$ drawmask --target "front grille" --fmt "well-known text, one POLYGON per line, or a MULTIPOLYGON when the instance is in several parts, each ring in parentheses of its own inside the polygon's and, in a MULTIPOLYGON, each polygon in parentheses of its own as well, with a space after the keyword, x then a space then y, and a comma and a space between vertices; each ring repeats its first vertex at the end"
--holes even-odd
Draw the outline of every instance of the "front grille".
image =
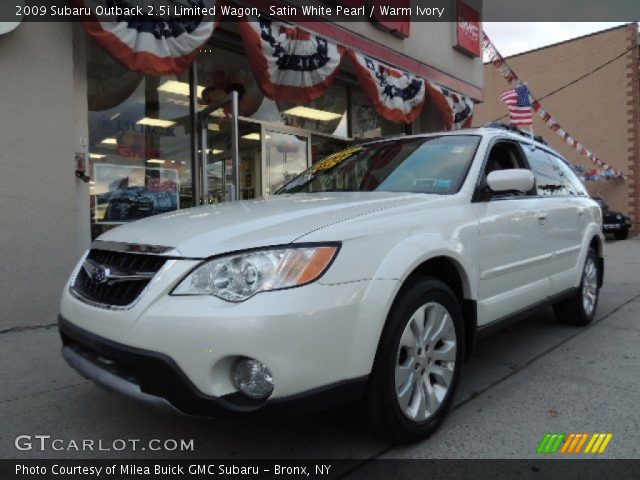
MULTIPOLYGON (((131 280, 109 281, 103 283, 95 282, 84 268, 80 268, 73 285, 73 290, 82 297, 90 301, 106 305, 123 307, 131 304, 137 299, 152 278, 131 280)), ((154 255, 125 253, 105 250, 93 249, 88 253, 87 260, 101 266, 121 274, 132 274, 141 273, 153 274, 157 273, 166 261, 166 257, 154 255)))

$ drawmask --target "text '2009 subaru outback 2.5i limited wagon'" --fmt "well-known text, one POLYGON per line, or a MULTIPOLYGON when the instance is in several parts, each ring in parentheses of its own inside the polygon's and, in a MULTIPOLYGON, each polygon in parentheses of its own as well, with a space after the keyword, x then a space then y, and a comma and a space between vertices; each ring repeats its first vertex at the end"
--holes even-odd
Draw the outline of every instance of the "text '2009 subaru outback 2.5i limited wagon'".
POLYGON ((399 442, 415 441, 435 430, 450 409, 463 366, 479 334, 541 306, 553 305, 560 320, 585 326, 594 318, 603 276, 602 213, 565 161, 546 145, 504 128, 482 128, 462 131, 379 140, 352 147, 316 163, 268 198, 199 207, 148 218, 110 231, 99 237, 78 264, 62 297, 59 323, 66 362, 96 383, 130 397, 197 415, 215 415, 221 411, 241 412, 268 411, 362 402, 364 415, 376 432, 399 442))

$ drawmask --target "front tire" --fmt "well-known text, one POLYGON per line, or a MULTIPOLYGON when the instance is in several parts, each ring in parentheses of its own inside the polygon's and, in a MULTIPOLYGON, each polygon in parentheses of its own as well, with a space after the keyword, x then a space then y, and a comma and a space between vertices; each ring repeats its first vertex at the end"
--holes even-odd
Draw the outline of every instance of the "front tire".
POLYGON ((399 443, 408 443, 423 439, 437 429, 451 408, 459 379, 464 357, 464 330, 462 313, 458 299, 448 286, 436 279, 429 277, 422 277, 402 289, 394 303, 381 338, 365 401, 365 416, 376 434, 399 443))
POLYGON ((579 288, 574 296, 555 305, 554 306, 554 312, 558 320, 567 323, 580 326, 584 326, 590 324, 595 316, 596 311, 599 298, 599 292, 600 264, 599 259, 594 249, 590 248, 587 253, 581 281, 579 288))

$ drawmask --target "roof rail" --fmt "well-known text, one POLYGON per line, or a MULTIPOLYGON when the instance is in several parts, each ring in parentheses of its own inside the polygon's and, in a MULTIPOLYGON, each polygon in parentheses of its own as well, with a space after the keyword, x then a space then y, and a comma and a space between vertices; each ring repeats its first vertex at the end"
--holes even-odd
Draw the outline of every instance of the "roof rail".
MULTIPOLYGON (((531 134, 518 128, 518 127, 512 124, 507 124, 500 122, 490 122, 483 126, 486 128, 490 128, 501 129, 509 131, 520 135, 529 139, 531 138, 531 134)), ((538 135, 534 135, 533 139, 541 144, 548 145, 542 136, 538 135)))

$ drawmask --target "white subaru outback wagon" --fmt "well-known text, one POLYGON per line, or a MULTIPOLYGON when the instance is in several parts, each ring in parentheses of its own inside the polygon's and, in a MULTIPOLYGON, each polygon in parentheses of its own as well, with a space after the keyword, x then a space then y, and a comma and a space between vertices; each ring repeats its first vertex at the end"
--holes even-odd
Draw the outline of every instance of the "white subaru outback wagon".
POLYGON ((564 160, 545 144, 512 129, 494 127, 379 140, 349 148, 317 163, 267 198, 198 207, 149 218, 111 230, 97 239, 75 269, 62 297, 59 323, 65 360, 83 375, 110 390, 149 403, 196 415, 302 409, 358 402, 374 430, 398 442, 416 441, 438 428, 451 406, 463 366, 480 334, 544 306, 553 305, 559 320, 585 326, 594 318, 603 277, 603 240, 600 209, 564 160))

